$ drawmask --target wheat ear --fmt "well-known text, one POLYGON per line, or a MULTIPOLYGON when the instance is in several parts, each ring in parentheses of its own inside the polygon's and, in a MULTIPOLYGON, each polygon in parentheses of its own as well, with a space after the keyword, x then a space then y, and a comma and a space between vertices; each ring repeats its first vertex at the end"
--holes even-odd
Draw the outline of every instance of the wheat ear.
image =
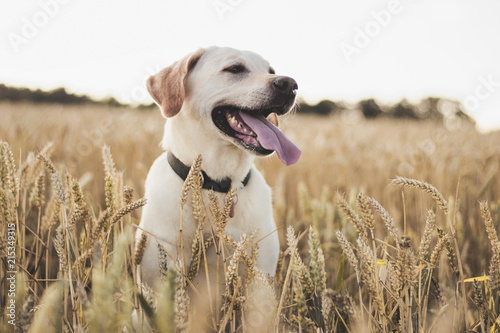
POLYGON ((439 191, 432 185, 423 181, 398 176, 394 179, 391 180, 391 184, 396 185, 401 187, 405 187, 418 189, 430 194, 436 202, 441 209, 447 214, 448 210, 447 202, 439 191))

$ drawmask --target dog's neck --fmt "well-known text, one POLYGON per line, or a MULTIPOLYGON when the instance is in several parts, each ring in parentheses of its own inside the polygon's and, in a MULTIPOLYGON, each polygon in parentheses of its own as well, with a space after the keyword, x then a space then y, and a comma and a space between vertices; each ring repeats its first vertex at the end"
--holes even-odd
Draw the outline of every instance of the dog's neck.
POLYGON ((248 152, 241 149, 229 142, 222 139, 218 133, 200 131, 197 127, 202 125, 183 120, 181 125, 181 119, 170 118, 166 123, 162 146, 165 150, 170 151, 183 163, 188 166, 191 166, 198 155, 202 155, 203 160, 202 167, 209 177, 216 180, 223 179, 227 177, 236 182, 240 182, 244 180, 253 164, 255 157, 248 152))

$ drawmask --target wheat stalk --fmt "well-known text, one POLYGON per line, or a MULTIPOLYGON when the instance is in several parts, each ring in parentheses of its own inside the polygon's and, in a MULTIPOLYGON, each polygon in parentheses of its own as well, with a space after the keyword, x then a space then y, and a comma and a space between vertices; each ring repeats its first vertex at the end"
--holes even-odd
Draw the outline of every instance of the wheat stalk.
POLYGON ((311 279, 314 285, 317 294, 320 295, 322 291, 326 289, 326 282, 325 261, 323 252, 321 248, 320 243, 318 236, 311 226, 309 229, 309 253, 310 257, 309 268, 311 279))
POLYGON ((369 291, 373 301, 379 314, 384 314, 384 303, 382 299, 377 285, 379 280, 375 267, 376 264, 374 255, 370 247, 360 238, 358 238, 357 242, 361 268, 360 269, 362 281, 365 283, 369 291))
POLYGON ((20 332, 28 332, 30 327, 34 312, 34 306, 35 300, 33 295, 29 294, 23 303, 22 308, 19 315, 19 321, 18 328, 20 332))
POLYGON ((19 179, 17 175, 16 166, 14 158, 11 147, 5 140, 2 144, 3 148, 2 155, 3 156, 2 161, 2 166, 4 170, 3 177, 2 181, 4 188, 9 189, 13 194, 16 198, 19 191, 19 179))
POLYGON ((69 225, 73 226, 79 221, 83 221, 85 222, 89 220, 90 214, 88 209, 80 186, 77 181, 73 180, 71 187, 71 191, 75 207, 69 221, 69 225))
POLYGON ((41 160, 49 172, 51 176, 51 181, 53 186, 55 190, 56 196, 60 204, 65 205, 66 203, 66 196, 65 187, 63 183, 58 175, 54 165, 53 164, 49 158, 44 155, 40 153, 38 155, 37 153, 37 158, 41 160))
POLYGON ((482 201, 481 203, 480 201, 480 210, 486 229, 489 240, 494 251, 496 251, 500 253, 500 243, 490 211, 487 202, 482 201))
POLYGON ((431 240, 432 233, 435 228, 435 215, 433 211, 432 210, 428 210, 425 224, 425 228, 422 236, 418 252, 419 253, 419 257, 423 260, 427 257, 430 244, 431 240))
POLYGON ((45 291, 40 304, 37 306, 38 310, 35 313, 32 324, 30 326, 30 332, 38 333, 45 332, 63 332, 63 296, 65 287, 63 282, 58 282, 54 283, 45 291))
POLYGON ((431 268, 436 266, 441 255, 445 247, 445 237, 440 237, 430 257, 430 260, 429 260, 431 268))
POLYGON ((2 209, 3 214, 5 223, 7 225, 11 225, 16 223, 16 207, 15 198, 13 192, 9 190, 1 189, 0 190, 0 206, 2 209))
POLYGON ((68 272, 69 269, 68 264, 68 259, 66 249, 66 244, 64 234, 63 236, 62 226, 61 226, 56 229, 56 234, 54 238, 54 246, 56 250, 58 256, 61 269, 64 272, 68 272))
POLYGON ((396 243, 399 248, 400 241, 399 230, 396 226, 394 220, 381 204, 373 198, 367 196, 366 200, 373 208, 374 210, 378 212, 387 228, 392 237, 396 240, 396 243))
POLYGON ((84 286, 79 280, 76 286, 76 291, 78 298, 80 301, 80 303, 84 310, 89 310, 91 307, 91 303, 88 296, 84 286))
POLYGON ((360 193, 359 193, 356 198, 356 202, 358 206, 360 209, 363 225, 366 226, 366 229, 370 230, 371 236, 373 240, 374 237, 374 233, 373 235, 374 227, 374 218, 372 210, 366 196, 360 193))
POLYGON ((45 173, 42 172, 36 179, 33 187, 29 197, 30 197, 29 201, 31 205, 34 205, 40 209, 41 209, 45 202, 45 173))
POLYGON ((101 233, 104 229, 104 227, 108 221, 111 215, 111 211, 108 207, 105 211, 101 212, 101 214, 99 218, 95 224, 94 230, 92 232, 89 243, 92 247, 99 238, 100 238, 101 234, 101 233))
POLYGON ((396 185, 401 187, 405 187, 418 189, 430 194, 435 201, 442 210, 447 214, 448 210, 447 202, 439 191, 432 185, 423 181, 402 177, 398 176, 397 178, 391 180, 391 184, 396 185))
POLYGON ((122 218, 126 215, 134 211, 143 206, 147 203, 147 199, 146 198, 142 198, 138 200, 127 205, 127 206, 123 207, 119 210, 113 216, 110 220, 110 225, 112 225, 116 223, 122 218))
MULTIPOLYGON (((175 285, 175 322, 178 329, 182 331, 187 329, 188 325, 190 302, 183 276, 180 274, 176 274, 175 285)), ((178 267, 176 271, 181 271, 178 267)))
POLYGON ((346 256, 349 262, 349 263, 353 268, 355 270, 356 278, 359 284, 360 273, 358 265, 358 260, 355 254, 351 244, 346 238, 340 230, 337 230, 336 233, 337 238, 340 244, 342 249, 346 256))
POLYGON ((410 241, 409 237, 402 237, 401 247, 397 255, 395 267, 396 274, 399 281, 398 285, 402 288, 406 286, 411 286, 415 280, 416 274, 415 275, 416 270, 415 265, 416 261, 413 253, 410 248, 410 241))
POLYGON ((147 245, 148 237, 146 233, 142 233, 139 241, 137 244, 136 249, 134 255, 134 263, 137 267, 142 261, 143 255, 147 245))
POLYGON ((297 244, 298 240, 295 236, 294 231, 292 226, 289 226, 287 230, 287 239, 288 245, 290 249, 294 249, 292 253, 291 252, 292 259, 294 266, 294 271, 299 277, 301 284, 302 288, 305 290, 308 295, 310 295, 314 292, 314 287, 310 272, 305 265, 302 260, 300 256, 297 248, 297 244))
POLYGON ((203 223, 199 223, 193 240, 192 247, 192 252, 190 265, 188 270, 187 277, 189 280, 193 280, 197 273, 198 273, 199 267, 201 260, 202 254, 203 252, 201 248, 202 244, 203 231, 204 225, 203 223))
POLYGON ((201 171, 201 159, 200 162, 195 161, 195 165, 191 168, 190 173, 192 172, 191 180, 190 181, 192 189, 192 202, 193 214, 198 223, 203 223, 205 218, 205 210, 203 204, 202 191, 203 181, 203 177, 201 171))
POLYGON ((448 263, 450 267, 455 275, 458 271, 457 266, 457 260, 455 250, 454 250, 448 235, 444 233, 442 229, 438 227, 437 230, 438 236, 444 240, 444 245, 447 250, 448 263))
POLYGON ((367 231, 364 224, 363 223, 356 214, 346 201, 344 197, 339 194, 337 194, 337 201, 339 205, 339 206, 344 213, 347 218, 355 227, 357 231, 359 236, 364 238, 365 240, 367 236, 367 231))
POLYGON ((105 198, 106 208, 110 209, 110 213, 113 214, 115 207, 117 203, 117 197, 116 199, 115 189, 118 188, 116 182, 116 173, 115 164, 111 154, 109 146, 104 145, 102 148, 102 157, 104 166, 105 176, 105 198))
POLYGON ((169 272, 168 265, 168 256, 166 251, 162 245, 158 242, 155 244, 157 245, 158 255, 158 260, 159 270, 160 276, 164 281, 167 280, 168 270, 169 272))

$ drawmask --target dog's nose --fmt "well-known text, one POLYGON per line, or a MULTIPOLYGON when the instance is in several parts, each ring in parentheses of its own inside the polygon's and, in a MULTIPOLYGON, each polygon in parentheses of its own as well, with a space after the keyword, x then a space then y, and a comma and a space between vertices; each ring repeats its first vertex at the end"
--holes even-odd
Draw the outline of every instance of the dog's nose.
POLYGON ((284 94, 291 94, 295 95, 298 88, 297 82, 292 78, 291 77, 283 76, 277 76, 272 82, 272 87, 277 91, 284 94))

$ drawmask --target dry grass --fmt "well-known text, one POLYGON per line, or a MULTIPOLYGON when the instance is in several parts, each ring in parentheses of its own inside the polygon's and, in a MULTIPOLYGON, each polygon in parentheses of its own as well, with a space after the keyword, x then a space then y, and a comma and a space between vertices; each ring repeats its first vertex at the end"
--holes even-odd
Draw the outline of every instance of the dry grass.
POLYGON ((158 146, 163 128, 159 112, 71 107, 2 104, 0 188, 0 273, 1 303, 0 330, 7 332, 118 332, 132 326, 131 315, 134 309, 159 332, 200 331, 409 332, 494 332, 499 325, 500 249, 497 233, 500 210, 498 169, 500 165, 500 133, 481 135, 471 127, 444 128, 431 123, 413 123, 386 121, 371 122, 296 116, 285 121, 287 135, 303 149, 302 161, 287 169, 274 157, 257 163, 274 190, 275 216, 284 250, 273 282, 255 267, 257 250, 253 233, 235 241, 224 232, 234 192, 221 203, 213 195, 209 202, 203 202, 196 167, 191 174, 182 193, 184 208, 192 205, 200 225, 214 225, 211 239, 204 239, 201 232, 192 244, 181 244, 192 249, 193 255, 174 267, 161 266, 164 282, 159 290, 137 285, 136 266, 142 259, 141 249, 154 238, 144 236, 136 247, 132 239, 144 199, 134 200, 132 187, 140 198, 147 170, 160 151, 158 146), (219 294, 213 289, 211 295, 217 305, 205 314, 193 316, 193 304, 198 303, 190 281, 197 275, 204 275, 204 253, 215 247, 225 272, 219 294), (10 252, 16 252, 16 328, 8 323, 9 260, 10 252), (9 243, 9 231, 16 229, 14 244, 9 243))

